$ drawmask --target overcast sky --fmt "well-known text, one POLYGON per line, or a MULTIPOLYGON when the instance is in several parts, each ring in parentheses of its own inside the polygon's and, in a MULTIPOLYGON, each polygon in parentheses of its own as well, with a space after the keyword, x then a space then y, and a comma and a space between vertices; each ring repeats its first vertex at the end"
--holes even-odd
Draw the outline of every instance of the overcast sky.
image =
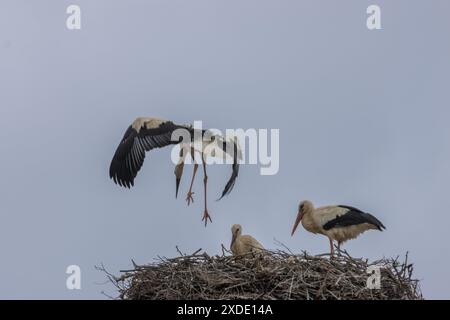
POLYGON ((221 243, 229 245, 231 224, 239 223, 266 247, 276 249, 275 238, 297 252, 323 253, 329 250, 327 238, 298 229, 294 237, 289 236, 299 201, 307 198, 317 205, 349 204, 371 212, 387 226, 386 232, 370 231, 343 246, 354 256, 373 259, 403 255, 408 251, 426 298, 450 298, 448 229, 450 224, 450 106, 449 102, 450 46, 449 1, 331 1, 267 0, 35 1, 1 0, 0 5, 0 135, 1 139, 0 194, 0 298, 104 298, 100 291, 117 294, 93 266, 103 263, 114 273, 131 266, 130 258, 141 264, 151 262, 159 255, 177 256, 175 245, 188 254, 202 248, 212 255, 220 252, 221 243), (179 200, 175 200, 175 182, 169 148, 149 153, 132 191, 114 185, 108 176, 110 161, 126 127, 138 116, 157 116, 185 124, 202 119, 204 126, 216 128, 275 128, 280 130, 280 171, 274 176, 261 176, 257 165, 243 165, 233 192, 221 201, 215 202, 230 174, 229 166, 209 166, 210 213, 214 222, 206 228, 202 225, 201 171, 195 187, 195 204, 187 207, 184 199, 192 169, 186 169, 179 200), (366 6, 375 3, 381 6, 382 30, 369 31, 366 26, 366 6), (82 30, 66 29, 66 6, 77 3, 82 9, 82 30), (82 271, 82 290, 66 290, 66 266, 78 264, 82 271))

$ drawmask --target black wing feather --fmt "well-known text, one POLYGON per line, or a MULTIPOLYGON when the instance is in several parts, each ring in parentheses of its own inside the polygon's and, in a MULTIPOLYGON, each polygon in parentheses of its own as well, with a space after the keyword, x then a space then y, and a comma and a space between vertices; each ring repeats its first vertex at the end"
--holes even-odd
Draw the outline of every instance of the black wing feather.
POLYGON ((364 212, 356 208, 350 206, 340 205, 337 207, 345 208, 349 210, 344 214, 335 218, 335 219, 331 220, 324 224, 323 229, 325 230, 329 230, 336 227, 343 227, 360 224, 367 223, 371 224, 377 227, 378 230, 382 231, 385 227, 379 220, 372 215, 364 212))
POLYGON ((145 158, 145 152, 157 148, 161 148, 173 144, 177 144, 181 141, 171 141, 171 137, 174 130, 185 127, 176 125, 170 121, 162 122, 157 128, 151 128, 149 129, 144 126, 138 131, 131 126, 128 127, 115 153, 111 162, 109 174, 111 179, 117 184, 129 188, 134 185, 134 179, 141 168, 145 158))
MULTIPOLYGON (((229 179, 223 191, 221 196, 218 200, 222 199, 225 195, 229 195, 229 194, 232 190, 235 184, 235 182, 239 172, 238 151, 237 143, 235 141, 233 144, 233 157, 232 174, 229 179)), ((222 149, 226 152, 227 152, 226 143, 225 141, 222 146, 222 149)))

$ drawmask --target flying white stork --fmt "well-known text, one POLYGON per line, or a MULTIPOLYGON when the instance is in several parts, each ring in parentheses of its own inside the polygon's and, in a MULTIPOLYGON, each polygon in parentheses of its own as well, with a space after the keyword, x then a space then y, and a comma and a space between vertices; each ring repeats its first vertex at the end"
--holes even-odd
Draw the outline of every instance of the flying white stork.
POLYGON ((303 226, 306 230, 315 234, 319 233, 329 238, 331 255, 332 257, 334 254, 333 240, 338 242, 338 251, 342 242, 355 238, 367 230, 374 229, 381 231, 386 227, 376 218, 372 215, 350 206, 340 205, 336 205, 314 208, 313 204, 309 201, 302 201, 299 205, 297 217, 291 233, 293 235, 301 220, 303 226))
POLYGON ((240 255, 244 255, 251 252, 256 252, 260 251, 264 249, 263 247, 256 239, 249 235, 242 235, 242 227, 238 224, 234 224, 231 229, 232 233, 232 239, 231 243, 230 248, 234 256, 240 255))
MULTIPOLYGON (((195 135, 196 130, 189 125, 179 125, 175 124, 171 121, 154 118, 144 117, 138 117, 127 129, 113 156, 109 171, 110 177, 118 185, 129 188, 134 185, 134 180, 136 176, 143 164, 146 151, 171 145, 181 144, 180 157, 174 171, 176 178, 176 195, 177 197, 179 185, 183 171, 185 157, 190 153, 192 158, 195 159, 195 151, 201 155, 204 177, 204 211, 202 221, 204 221, 206 226, 208 219, 212 221, 208 213, 207 204, 207 184, 206 161, 207 156, 220 157, 228 156, 233 158, 232 169, 232 173, 219 199, 230 193, 234 186, 239 170, 239 160, 243 157, 237 139, 229 139, 225 140, 222 136, 209 133, 209 140, 207 140, 207 130, 202 130, 195 135), (177 141, 172 141, 172 133, 178 129, 184 129, 189 131, 191 140, 190 142, 182 141, 182 137, 177 141), (218 148, 207 148, 211 142, 215 142, 218 148), (193 140, 198 136, 202 140, 199 144, 193 140)), ((192 188, 198 164, 194 163, 194 170, 189 190, 186 199, 189 205, 193 198, 192 188)))

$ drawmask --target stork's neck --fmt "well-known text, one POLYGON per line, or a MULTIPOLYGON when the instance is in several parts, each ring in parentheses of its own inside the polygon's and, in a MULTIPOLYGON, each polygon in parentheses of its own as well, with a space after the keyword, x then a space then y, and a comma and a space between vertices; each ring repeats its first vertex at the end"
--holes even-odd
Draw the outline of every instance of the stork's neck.
POLYGON ((240 236, 240 234, 237 234, 232 241, 230 245, 230 248, 233 253, 239 251, 240 241, 239 242, 240 238, 239 240, 240 236))
POLYGON ((304 214, 302 220, 302 224, 305 229, 310 232, 315 233, 320 233, 321 230, 318 224, 314 218, 314 209, 312 208, 305 208, 304 214))
POLYGON ((231 246, 234 246, 238 241, 241 235, 241 232, 237 232, 236 234, 232 236, 232 239, 231 246))

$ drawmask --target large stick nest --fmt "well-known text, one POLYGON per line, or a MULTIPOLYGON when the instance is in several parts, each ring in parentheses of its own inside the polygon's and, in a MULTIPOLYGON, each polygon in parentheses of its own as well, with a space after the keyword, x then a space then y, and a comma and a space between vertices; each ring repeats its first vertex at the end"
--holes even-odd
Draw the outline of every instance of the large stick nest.
POLYGON ((133 270, 123 270, 121 276, 117 277, 109 273, 103 267, 99 268, 106 272, 109 278, 119 291, 119 299, 257 299, 390 299, 422 299, 418 281, 412 278, 413 265, 408 263, 406 254, 404 261, 384 258, 370 263, 366 259, 353 258, 344 251, 341 255, 330 259, 329 255, 313 256, 304 253, 296 255, 282 251, 266 251, 261 254, 251 254, 239 257, 227 256, 224 251, 222 256, 210 256, 199 251, 191 255, 181 255, 175 258, 160 258, 153 264, 140 266, 135 264, 133 270), (381 289, 369 289, 367 285, 369 266, 379 266, 381 273, 381 289))

